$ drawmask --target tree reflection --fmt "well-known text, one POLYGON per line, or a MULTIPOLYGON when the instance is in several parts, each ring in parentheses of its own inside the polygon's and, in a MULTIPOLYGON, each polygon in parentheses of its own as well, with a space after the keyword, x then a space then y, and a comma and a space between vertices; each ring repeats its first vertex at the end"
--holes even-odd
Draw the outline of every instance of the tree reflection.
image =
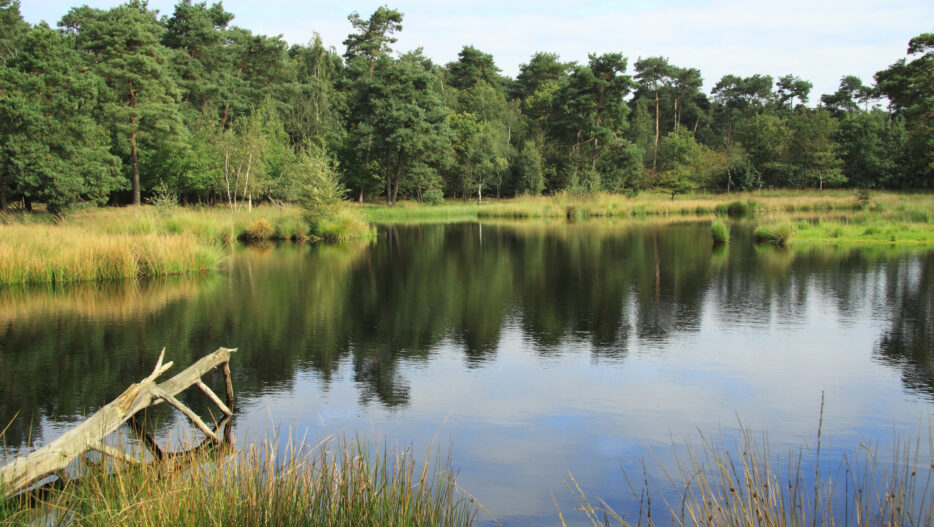
MULTIPOLYGON (((730 247, 714 248, 704 223, 516 223, 386 227, 375 243, 335 245, 285 245, 272 250, 242 251, 230 259, 226 273, 211 277, 54 290, 0 290, 0 426, 19 414, 4 437, 14 447, 39 434, 39 420, 66 421, 92 411, 147 373, 163 345, 169 358, 182 367, 221 345, 240 348, 232 366, 238 396, 250 398, 272 388, 289 388, 299 371, 313 371, 327 389, 340 368, 349 365, 362 404, 408 405, 412 394, 403 374, 409 364, 427 361, 441 346, 460 348, 467 368, 479 368, 495 358, 507 323, 517 326, 532 351, 543 356, 589 350, 595 360, 624 360, 633 345, 663 349, 674 336, 701 331, 705 308, 721 323, 767 326, 777 319, 787 324, 806 319, 813 294, 830 301, 844 320, 866 305, 878 306, 892 321, 876 347, 883 361, 900 369, 907 386, 934 395, 932 255, 834 249, 782 251, 754 247, 749 226, 734 225, 730 247)), ((185 403, 202 412, 209 406, 192 394, 185 403)))

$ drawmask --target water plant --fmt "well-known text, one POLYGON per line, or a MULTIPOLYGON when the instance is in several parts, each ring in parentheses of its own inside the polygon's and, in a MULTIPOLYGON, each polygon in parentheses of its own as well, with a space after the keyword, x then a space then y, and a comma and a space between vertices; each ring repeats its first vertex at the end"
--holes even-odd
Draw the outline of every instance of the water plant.
POLYGON ((715 244, 725 244, 729 242, 730 236, 729 227, 723 222, 719 220, 714 220, 710 226, 712 238, 715 244))
MULTIPOLYGON (((726 526, 761 526, 765 527, 850 525, 858 527, 918 527, 934 525, 934 464, 934 440, 929 439, 929 448, 923 448, 920 440, 900 442, 887 452, 863 443, 852 456, 844 456, 835 464, 822 461, 820 431, 814 450, 803 449, 774 457, 765 438, 757 439, 749 429, 741 427, 737 441, 721 437, 713 439, 702 435, 698 446, 674 447, 675 471, 669 471, 660 464, 661 483, 647 476, 636 480, 626 475, 638 506, 638 518, 628 520, 611 508, 604 500, 588 498, 572 475, 568 488, 577 500, 588 523, 594 526, 660 525, 666 523, 662 518, 667 515, 673 525, 701 527, 726 526), (806 467, 803 460, 812 456, 814 467, 806 467)), ((563 512, 558 509, 562 525, 566 525, 563 512)))
POLYGON ((771 244, 780 247, 785 247, 789 245, 791 239, 795 232, 795 227, 789 222, 785 221, 780 223, 761 225, 754 230, 754 236, 757 243, 771 244))

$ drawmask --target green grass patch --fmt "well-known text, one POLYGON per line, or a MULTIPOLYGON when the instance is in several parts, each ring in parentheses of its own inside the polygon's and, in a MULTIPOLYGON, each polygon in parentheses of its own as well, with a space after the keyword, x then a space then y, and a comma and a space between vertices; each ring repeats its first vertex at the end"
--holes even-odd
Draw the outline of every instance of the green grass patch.
POLYGON ((773 245, 779 247, 785 247, 789 245, 796 231, 794 226, 789 222, 785 221, 783 222, 761 225, 754 230, 754 237, 757 243, 773 245))
POLYGON ((719 220, 715 220, 710 224, 711 235, 715 244, 725 244, 729 242, 730 236, 729 226, 719 220))
POLYGON ((363 219, 371 223, 385 224, 402 223, 436 223, 474 221, 478 218, 478 208, 488 206, 449 200, 439 204, 423 204, 412 202, 400 202, 392 207, 381 205, 367 205, 351 207, 359 212, 363 219))

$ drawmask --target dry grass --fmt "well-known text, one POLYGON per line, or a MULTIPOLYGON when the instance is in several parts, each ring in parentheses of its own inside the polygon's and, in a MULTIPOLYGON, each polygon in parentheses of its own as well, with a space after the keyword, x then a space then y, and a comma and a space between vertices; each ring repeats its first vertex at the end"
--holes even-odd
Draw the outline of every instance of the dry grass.
POLYGON ((637 518, 628 521, 601 500, 592 503, 573 479, 569 488, 580 504, 580 509, 592 525, 644 525, 669 524, 681 526, 826 527, 841 525, 860 527, 922 527, 934 524, 934 439, 925 450, 920 441, 898 443, 894 449, 885 453, 864 444, 853 457, 844 457, 828 471, 829 464, 820 462, 820 435, 817 444, 815 468, 805 469, 802 459, 808 451, 803 449, 783 457, 771 455, 766 439, 756 440, 748 429, 741 429, 741 438, 735 446, 722 439, 715 441, 702 437, 700 446, 675 449, 676 469, 671 473, 659 464, 665 483, 660 485, 645 477, 641 488, 626 476, 640 509, 637 518), (652 496, 663 503, 662 514, 652 508, 652 496), (669 485, 674 491, 661 490, 669 485))
POLYGON ((17 525, 32 522, 86 526, 240 526, 269 525, 294 526, 464 526, 476 524, 476 505, 456 487, 454 472, 436 453, 419 462, 410 448, 389 449, 357 440, 328 440, 313 447, 287 442, 284 446, 272 441, 249 446, 244 451, 228 457, 213 454, 183 471, 168 471, 156 463, 89 476, 65 485, 63 489, 48 496, 38 505, 27 506, 21 498, 0 502, 0 524, 17 525))
POLYGON ((223 256, 218 246, 203 243, 193 235, 137 234, 105 234, 67 225, 8 225, 0 228, 0 284, 53 283, 98 280, 110 280, 146 276, 156 276, 214 270, 223 256))

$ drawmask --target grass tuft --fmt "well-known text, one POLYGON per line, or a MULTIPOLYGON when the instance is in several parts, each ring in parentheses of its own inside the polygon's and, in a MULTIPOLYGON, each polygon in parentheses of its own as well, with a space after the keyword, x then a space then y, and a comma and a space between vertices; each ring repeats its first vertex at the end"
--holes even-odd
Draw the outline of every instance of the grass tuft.
POLYGON ((719 220, 715 220, 710 224, 712 238, 715 244, 725 244, 729 242, 730 236, 729 227, 723 222, 719 220))
POLYGON ((774 224, 761 225, 755 229, 754 236, 757 243, 768 244, 774 245, 780 247, 785 247, 789 245, 792 237, 795 233, 795 227, 788 221, 774 224))

